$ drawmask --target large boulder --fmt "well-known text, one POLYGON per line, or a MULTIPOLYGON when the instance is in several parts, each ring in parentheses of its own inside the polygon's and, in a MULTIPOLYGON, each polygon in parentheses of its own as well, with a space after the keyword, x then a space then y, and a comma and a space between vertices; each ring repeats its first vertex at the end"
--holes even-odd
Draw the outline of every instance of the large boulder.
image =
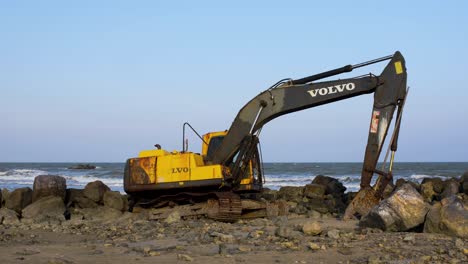
POLYGON ((468 171, 466 171, 461 177, 460 182, 461 188, 461 192, 462 192, 467 195, 468 195, 468 171))
POLYGON ((107 191, 109 192, 105 192, 103 197, 104 205, 111 208, 121 211, 125 210, 124 209, 124 202, 122 198, 122 195, 117 191, 107 191))
POLYGON ((18 218, 18 214, 16 211, 6 208, 1 208, 0 211, 0 225, 8 225, 17 224, 20 222, 18 218))
POLYGON ((449 179, 444 182, 444 188, 440 196, 441 196, 441 200, 445 198, 447 198, 453 195, 455 195, 460 192, 459 191, 460 186, 458 181, 454 179, 449 179))
POLYGON ((302 200, 304 189, 304 187, 286 186, 282 187, 281 187, 277 194, 278 198, 283 199, 287 201, 291 201, 298 202, 302 200))
POLYGON ((16 189, 10 193, 5 203, 5 207, 9 209, 11 209, 17 212, 17 213, 21 213, 22 208, 23 209, 30 204, 31 204, 32 200, 32 190, 28 187, 23 187, 25 188, 20 188, 16 189))
POLYGON ((304 191, 303 195, 308 198, 321 198, 325 195, 326 189, 326 187, 322 185, 316 184, 308 184, 304 186, 304 191))
POLYGON ((431 182, 433 187, 434 193, 435 191, 438 195, 439 194, 443 191, 444 187, 444 182, 441 178, 437 177, 433 177, 431 178, 427 177, 422 180, 421 184, 424 184, 428 182, 431 182))
POLYGON ((424 183, 420 184, 421 194, 426 202, 430 203, 434 200, 437 195, 437 194, 434 190, 434 186, 432 181, 428 181, 424 183))
POLYGON ((84 196, 84 190, 80 189, 79 189, 69 188, 71 189, 67 189, 65 203, 68 208, 72 207, 79 208, 94 208, 98 207, 98 204, 92 200, 84 196))
POLYGON ((8 189, 4 188, 1 190, 2 196, 0 200, 0 207, 6 206, 5 205, 6 201, 8 198, 10 194, 10 191, 8 189))
POLYGON ((33 188, 32 202, 36 201, 43 197, 51 196, 55 196, 60 197, 65 201, 66 191, 66 180, 63 176, 49 175, 42 175, 35 177, 33 188))
POLYGON ((83 192, 84 196, 88 198, 97 203, 98 203, 102 204, 103 200, 104 193, 111 190, 110 189, 110 188, 101 181, 95 181, 87 184, 83 192))
POLYGON ((42 198, 31 204, 22 210, 22 221, 29 222, 59 221, 64 221, 65 219, 64 213, 66 209, 62 198, 57 196, 48 196, 42 198))
POLYGON ((318 175, 313 179, 312 184, 316 184, 321 185, 325 187, 325 194, 331 194, 334 196, 342 196, 346 190, 346 189, 340 181, 334 178, 327 176, 322 175, 318 175))
POLYGON ((453 236, 456 236, 464 238, 468 238, 468 208, 466 208, 464 202, 460 197, 454 195, 447 198, 445 198, 439 203, 434 204, 431 209, 427 215, 426 220, 424 227, 424 232, 433 233, 441 233, 453 236))
POLYGON ((420 185, 418 183, 408 180, 401 178, 397 180, 395 184, 395 188, 398 189, 403 185, 405 184, 409 184, 415 189, 418 191, 420 191, 420 185))
POLYGON ((379 228, 386 231, 406 231, 422 224, 429 209, 429 205, 425 203, 423 198, 411 184, 404 184, 399 188, 388 198, 379 203, 377 206, 373 207, 369 213, 361 219, 359 226, 364 227, 379 228))

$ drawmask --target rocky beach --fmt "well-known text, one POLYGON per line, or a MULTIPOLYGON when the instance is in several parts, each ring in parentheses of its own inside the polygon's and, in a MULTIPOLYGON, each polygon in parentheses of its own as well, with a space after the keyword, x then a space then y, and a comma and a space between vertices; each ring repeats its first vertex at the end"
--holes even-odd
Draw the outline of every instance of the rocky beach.
POLYGON ((267 190, 256 198, 266 203, 282 201, 287 205, 285 215, 268 213, 263 218, 243 219, 230 223, 215 221, 202 215, 185 216, 179 206, 173 204, 166 218, 155 217, 161 209, 136 207, 128 213, 128 197, 112 190, 100 181, 89 182, 84 189, 67 188, 66 178, 60 176, 42 175, 35 178, 33 188, 26 187, 13 190, 3 189, 0 194, 0 253, 3 263, 171 263, 179 262, 208 263, 454 263, 466 263, 468 259, 468 172, 459 177, 446 179, 425 178, 419 183, 401 179, 385 191, 385 199, 362 218, 343 221, 342 217, 345 209, 356 193, 347 191, 341 182, 331 177, 319 175, 310 183, 303 186, 285 186, 277 190, 267 190))

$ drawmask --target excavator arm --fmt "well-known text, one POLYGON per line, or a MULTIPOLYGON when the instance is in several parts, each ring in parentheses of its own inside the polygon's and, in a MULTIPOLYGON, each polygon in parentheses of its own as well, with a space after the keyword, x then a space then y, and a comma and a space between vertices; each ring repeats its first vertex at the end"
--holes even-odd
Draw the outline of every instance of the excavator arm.
POLYGON ((367 144, 364 160, 361 181, 361 190, 374 190, 366 191, 366 195, 357 196, 362 200, 371 201, 368 206, 361 206, 355 201, 352 209, 347 211, 349 217, 357 211, 362 214, 379 199, 383 190, 391 179, 391 167, 387 173, 375 169, 392 119, 397 106, 399 117, 395 127, 391 143, 392 155, 392 160, 397 147, 397 142, 402 108, 407 92, 406 88, 407 76, 405 61, 401 53, 397 51, 394 55, 355 65, 348 65, 337 69, 296 80, 284 80, 258 95, 246 104, 239 112, 219 147, 210 155, 206 157, 207 162, 214 164, 221 164, 232 167, 232 164, 244 160, 242 148, 244 148, 246 139, 252 138, 268 122, 279 116, 309 108, 365 94, 374 93, 374 100, 367 144), (385 60, 391 60, 379 76, 371 74, 359 77, 320 82, 314 81, 346 72, 385 60), (378 181, 379 185, 372 189, 370 183, 375 172, 383 177, 378 181), (365 207, 366 209, 359 211, 359 207, 365 207))

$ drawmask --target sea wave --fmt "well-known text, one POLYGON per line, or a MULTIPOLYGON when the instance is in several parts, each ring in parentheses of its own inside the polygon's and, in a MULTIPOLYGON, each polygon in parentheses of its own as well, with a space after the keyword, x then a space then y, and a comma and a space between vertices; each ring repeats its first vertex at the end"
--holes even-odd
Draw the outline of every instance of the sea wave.
POLYGON ((413 174, 409 177, 410 179, 421 180, 425 178, 443 178, 441 179, 451 178, 448 176, 438 175, 434 175, 418 174, 413 174))
POLYGON ((29 177, 33 177, 33 178, 40 175, 48 174, 48 172, 42 170, 30 169, 11 169, 11 170, 0 172, 0 176, 7 177, 16 177, 20 178, 29 177))

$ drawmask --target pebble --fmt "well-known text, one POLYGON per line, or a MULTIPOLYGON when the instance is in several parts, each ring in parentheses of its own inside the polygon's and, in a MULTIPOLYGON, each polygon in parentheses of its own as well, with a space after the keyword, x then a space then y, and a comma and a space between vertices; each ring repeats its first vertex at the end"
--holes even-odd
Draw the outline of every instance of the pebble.
POLYGON ((252 249, 250 247, 244 246, 239 246, 238 249, 240 252, 250 252, 252 249))
POLYGON ((377 264, 381 263, 380 258, 377 256, 371 256, 368 258, 368 262, 366 263, 371 264, 377 264))
POLYGON ((329 230, 327 233, 327 236, 331 238, 336 239, 340 238, 340 234, 339 230, 335 229, 331 229, 333 230, 329 230))
POLYGON ((184 254, 177 254, 177 258, 180 260, 191 262, 195 260, 194 259, 188 255, 184 254))
POLYGON ((345 248, 340 248, 337 250, 340 254, 347 255, 351 255, 352 253, 352 249, 347 247, 343 247, 345 248))
POLYGON ((403 239, 403 241, 408 242, 415 242, 415 238, 414 235, 406 235, 403 239))
POLYGON ((309 245, 308 245, 310 249, 314 250, 318 250, 322 248, 317 244, 312 242, 309 242, 309 245))
POLYGON ((322 231, 322 229, 320 225, 317 221, 309 221, 302 226, 302 230, 304 234, 309 235, 319 235, 322 231))
POLYGON ((16 255, 21 255, 25 256, 38 254, 41 252, 37 250, 24 249, 21 251, 15 252, 16 255))

